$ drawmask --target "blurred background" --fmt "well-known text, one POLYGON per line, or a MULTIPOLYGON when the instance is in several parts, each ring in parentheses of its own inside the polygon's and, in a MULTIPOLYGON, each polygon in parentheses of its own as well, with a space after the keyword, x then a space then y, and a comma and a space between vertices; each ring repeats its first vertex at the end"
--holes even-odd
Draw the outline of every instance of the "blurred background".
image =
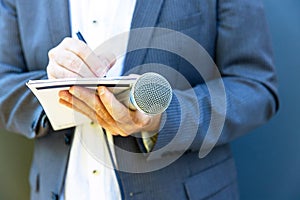
POLYGON ((240 184, 241 196, 241 200, 300 200, 300 105, 299 107, 300 99, 300 70, 300 0, 264 0, 266 13, 272 37, 276 65, 279 78, 279 88, 281 104, 279 112, 268 124, 237 140, 232 144, 237 166, 240 184))
MULTIPOLYGON (((247 135, 235 141, 232 145, 238 171, 241 200, 280 200, 284 199, 293 200, 300 200, 300 119, 299 121, 300 108, 298 104, 300 101, 300 88, 297 83, 299 79, 298 74, 300 74, 300 0, 263 0, 271 32, 278 75, 281 104, 280 111, 269 123, 247 135)), ((33 142, 15 134, 9 133, 0 129, 0 200, 25 200, 29 199, 29 190, 28 179, 33 147, 33 142)))

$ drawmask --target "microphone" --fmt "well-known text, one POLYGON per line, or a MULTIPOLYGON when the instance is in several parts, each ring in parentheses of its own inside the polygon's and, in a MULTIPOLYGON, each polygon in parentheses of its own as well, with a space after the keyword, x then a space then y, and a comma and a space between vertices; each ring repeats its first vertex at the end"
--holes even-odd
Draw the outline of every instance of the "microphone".
POLYGON ((172 97, 172 89, 168 81, 162 76, 156 73, 150 72, 144 74, 139 77, 130 89, 120 94, 116 95, 116 98, 124 104, 131 110, 138 110, 146 114, 151 115, 156 115, 161 113, 165 111, 168 107, 171 101, 172 97))

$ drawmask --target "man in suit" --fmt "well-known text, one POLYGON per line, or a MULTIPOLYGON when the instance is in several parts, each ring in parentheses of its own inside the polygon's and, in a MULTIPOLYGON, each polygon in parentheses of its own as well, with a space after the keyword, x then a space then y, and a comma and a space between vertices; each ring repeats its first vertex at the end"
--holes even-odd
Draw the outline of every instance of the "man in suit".
MULTIPOLYGON (((173 100, 165 113, 166 117, 164 122, 159 118, 149 122, 148 117, 141 115, 145 120, 137 129, 130 125, 130 130, 120 127, 124 132, 116 132, 112 129, 113 123, 105 126, 115 134, 114 141, 117 146, 130 152, 145 153, 145 150, 137 138, 131 136, 123 137, 139 131, 158 131, 156 143, 149 154, 128 159, 133 164, 147 166, 154 162, 159 162, 175 155, 181 155, 178 159, 166 166, 149 172, 134 173, 129 170, 116 171, 124 199, 238 199, 236 172, 230 150, 229 142, 264 123, 273 116, 278 108, 276 81, 268 32, 261 1, 231 0, 193 0, 189 1, 173 0, 157 0, 153 1, 136 1, 131 22, 131 29, 147 27, 161 27, 177 31, 190 37, 204 48, 216 64, 220 72, 226 95, 226 110, 225 121, 220 138, 210 138, 218 141, 212 151, 202 159, 197 156, 210 124, 210 118, 215 110, 203 77, 185 60, 169 52, 152 49, 143 49, 129 52, 124 62, 123 74, 127 74, 134 67, 151 63, 157 63, 172 67, 186 78, 196 95, 196 99, 191 99, 186 88, 175 87, 173 100), (157 158, 149 160, 149 156, 165 146, 174 138, 182 123, 188 124, 189 127, 196 127, 197 131, 192 143, 188 148, 181 149, 191 130, 187 127, 177 142, 178 149, 172 149, 162 154, 157 158), (190 113, 180 111, 182 102, 190 109, 190 113), (195 118, 192 112, 198 108, 200 115, 195 118)), ((35 139, 35 149, 30 179, 32 199, 58 199, 63 191, 74 129, 67 129, 59 131, 53 131, 42 108, 31 92, 26 88, 25 83, 30 79, 59 78, 61 68, 70 69, 67 65, 51 65, 51 61, 57 61, 62 54, 58 50, 47 57, 49 51, 54 48, 62 50, 66 42, 60 42, 65 38, 71 36, 69 2, 58 0, 35 0, 31 1, 1 0, 0 21, 1 38, 0 43, 0 79, 1 91, 0 100, 1 126, 9 130, 35 139)), ((76 47, 78 56, 87 49, 82 42, 77 49, 78 40, 69 39, 66 49, 76 47)), ((126 168, 128 161, 120 152, 116 151, 117 163, 126 168)), ((133 34, 128 42, 129 49, 139 37, 133 34)), ((90 70, 96 74, 97 66, 91 63, 90 70)), ((177 48, 187 49, 191 48, 182 43, 177 48)), ((154 34, 147 34, 150 44, 154 34)), ((99 94, 104 90, 105 95, 111 95, 102 87, 99 94)), ((105 107, 109 105, 100 97, 105 107)), ((105 116, 101 116, 104 122, 108 120, 105 116)), ((152 65, 154 71, 161 71, 152 65)), ((107 115, 113 119, 115 115, 107 115)), ((136 73, 143 73, 142 69, 136 73)))

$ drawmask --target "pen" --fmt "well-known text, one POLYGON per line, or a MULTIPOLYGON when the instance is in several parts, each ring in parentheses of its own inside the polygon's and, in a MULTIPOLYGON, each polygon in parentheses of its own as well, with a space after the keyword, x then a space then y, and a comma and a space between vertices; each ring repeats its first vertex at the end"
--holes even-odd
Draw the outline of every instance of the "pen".
MULTIPOLYGON (((80 31, 79 30, 76 34, 79 40, 84 41, 82 42, 87 43, 84 38, 80 31)), ((105 72, 103 76, 104 77, 106 77, 106 74, 110 67, 109 66, 105 66, 107 67, 103 70, 105 72)))
POLYGON ((83 41, 85 44, 86 42, 81 33, 80 32, 79 30, 76 34, 79 40, 83 41))

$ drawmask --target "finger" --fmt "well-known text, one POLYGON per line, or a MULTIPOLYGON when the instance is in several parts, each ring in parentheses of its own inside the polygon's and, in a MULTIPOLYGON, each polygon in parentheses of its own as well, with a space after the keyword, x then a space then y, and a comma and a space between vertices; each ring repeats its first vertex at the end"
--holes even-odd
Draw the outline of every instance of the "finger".
POLYGON ((94 110, 93 110, 87 105, 83 102, 75 97, 66 90, 62 90, 64 91, 59 91, 59 98, 60 96, 59 102, 64 105, 74 110, 83 114, 89 118, 94 122, 96 122, 102 126, 104 128, 108 130, 116 135, 118 135, 119 131, 120 132, 122 131, 118 130, 116 126, 112 126, 106 122, 106 121, 96 114, 94 110))
POLYGON ((104 77, 107 73, 113 66, 116 62, 116 58, 114 54, 108 53, 105 54, 97 55, 101 62, 101 68, 99 68, 99 72, 98 73, 100 77, 104 77))
POLYGON ((99 112, 99 114, 93 109, 91 107, 92 103, 91 99, 92 95, 93 95, 99 99, 92 90, 87 89, 73 86, 71 90, 73 92, 74 96, 68 91, 64 90, 59 92, 59 95, 62 100, 61 101, 63 104, 87 116, 95 122, 99 123, 100 125, 114 135, 128 136, 128 134, 119 126, 116 123, 105 109, 103 106, 105 112, 99 112), (84 96, 84 100, 80 99, 83 95, 84 96), (78 95, 78 99, 75 95, 78 95), (90 98, 86 97, 89 96, 90 98))
MULTIPOLYGON (((73 105, 73 104, 66 100, 62 98, 59 99, 59 103, 72 109, 83 114, 92 120, 92 121, 97 123, 106 130, 106 131, 115 136, 122 135, 120 136, 127 137, 128 135, 126 133, 117 128, 117 126, 111 126, 108 124, 93 111, 92 110, 88 111, 91 108, 87 107, 83 108, 80 106, 73 105), (114 127, 116 128, 111 128, 114 127)), ((72 102, 75 104, 77 103, 72 102)))
POLYGON ((59 102, 64 105, 70 108, 80 112, 85 115, 87 116, 95 122, 97 122, 97 120, 95 112, 90 108, 83 102, 78 99, 70 94, 68 90, 61 90, 63 91, 59 91, 59 98, 60 96, 59 102))
POLYGON ((59 100, 59 104, 60 103, 65 106, 74 110, 81 113, 90 118, 93 122, 97 122, 96 115, 92 115, 91 113, 93 112, 88 112, 87 109, 81 109, 79 108, 75 105, 74 105, 68 101, 64 100, 66 99, 60 98, 59 100))
POLYGON ((69 38, 71 39, 67 38, 63 40, 62 45, 66 50, 70 51, 74 54, 78 56, 85 64, 94 76, 99 77, 96 70, 94 69, 98 69, 99 61, 99 60, 95 54, 93 53, 92 49, 89 48, 88 45, 81 41, 77 39, 69 38))
POLYGON ((48 79, 56 79, 57 78, 55 74, 56 74, 56 70, 55 72, 54 68, 53 64, 54 65, 52 61, 49 60, 49 62, 47 68, 46 67, 47 75, 48 79))
POLYGON ((105 56, 107 55, 97 56, 93 51, 92 54, 85 59, 85 61, 93 72, 98 77, 104 77, 109 70, 115 63, 115 59, 112 59, 105 56))
POLYGON ((78 76, 85 77, 97 77, 91 71, 84 61, 82 59, 72 52, 61 48, 59 48, 49 52, 50 56, 49 57, 51 56, 51 60, 53 60, 58 66, 63 67, 68 70, 74 73, 78 74, 78 76))
POLYGON ((98 118, 95 112, 94 112, 87 106, 83 104, 79 106, 78 105, 79 102, 76 102, 76 100, 71 103, 68 101, 60 97, 59 102, 60 103, 76 111, 81 113, 89 118, 94 122, 98 123, 102 126, 107 126, 103 120, 98 118))
POLYGON ((135 111, 130 110, 117 100, 113 94, 108 90, 104 87, 98 87, 98 93, 101 100, 106 109, 117 123, 123 131, 127 133, 128 134, 139 132, 151 124, 151 116, 145 114, 137 110, 135 111))
POLYGON ((107 124, 115 125, 115 121, 114 120, 103 104, 100 100, 98 96, 96 95, 95 90, 74 86, 69 89, 69 92, 76 97, 80 99, 84 102, 92 109, 95 111, 97 115, 107 122, 107 124))
POLYGON ((68 70, 65 68, 59 65, 55 62, 51 60, 50 60, 46 70, 47 70, 47 74, 49 79, 60 78, 74 78, 81 77, 80 74, 78 74, 68 70))
POLYGON ((105 56, 101 57, 101 59, 83 42, 79 40, 71 38, 67 38, 63 40, 62 45, 63 47, 77 55, 84 61, 94 75, 98 77, 103 77, 112 64, 114 59, 110 60, 110 58, 105 56))
MULTIPOLYGON (((95 93, 95 91, 90 89, 74 86, 69 89, 70 93, 79 99, 83 102, 96 113, 98 121, 99 124, 114 135, 128 136, 127 132, 122 128, 122 126, 117 123, 116 122, 107 110, 99 98, 95 93)), ((84 109, 82 108, 81 108, 77 105, 80 109, 84 109)))
POLYGON ((93 51, 89 48, 87 44, 82 41, 81 41, 77 39, 66 37, 61 43, 59 46, 64 49, 71 51, 75 54, 79 56, 83 60, 90 55, 93 51))
POLYGON ((131 117, 130 113, 131 111, 127 108, 115 98, 115 96, 105 87, 100 86, 97 90, 100 98, 107 111, 112 117, 115 121, 123 123, 130 123, 131 121, 131 117))

